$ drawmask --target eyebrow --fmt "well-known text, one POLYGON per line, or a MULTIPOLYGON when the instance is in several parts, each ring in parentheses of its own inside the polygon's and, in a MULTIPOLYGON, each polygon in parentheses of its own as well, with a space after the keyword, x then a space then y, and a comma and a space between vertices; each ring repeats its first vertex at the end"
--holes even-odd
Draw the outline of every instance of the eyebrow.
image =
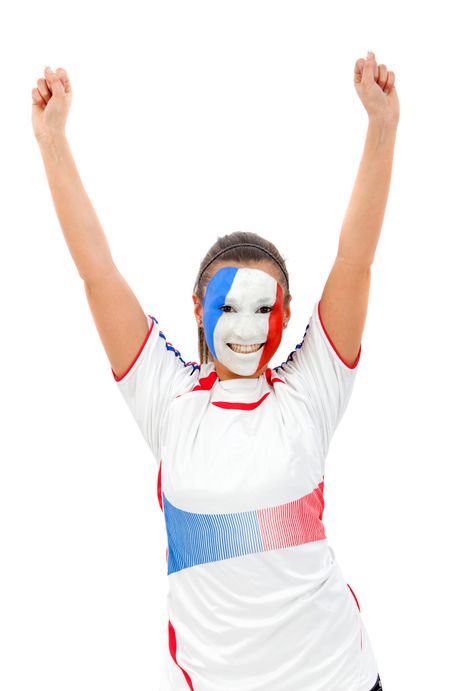
MULTIPOLYGON (((258 303, 264 304, 268 303, 267 304, 271 305, 275 304, 276 300, 274 302, 272 297, 262 297, 264 298, 259 298, 256 300, 256 304, 260 304, 258 303)), ((223 304, 236 304, 236 300, 234 298, 230 298, 228 299, 223 301, 223 304)))

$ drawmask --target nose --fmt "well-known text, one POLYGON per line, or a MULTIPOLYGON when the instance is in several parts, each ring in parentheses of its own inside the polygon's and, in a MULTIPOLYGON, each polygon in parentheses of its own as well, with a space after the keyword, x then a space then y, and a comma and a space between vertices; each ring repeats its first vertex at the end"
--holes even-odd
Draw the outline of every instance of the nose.
POLYGON ((258 335, 258 330, 256 325, 250 315, 241 315, 236 320, 234 324, 233 333, 235 336, 237 342, 244 343, 249 345, 259 343, 265 340, 261 338, 261 334, 258 335))

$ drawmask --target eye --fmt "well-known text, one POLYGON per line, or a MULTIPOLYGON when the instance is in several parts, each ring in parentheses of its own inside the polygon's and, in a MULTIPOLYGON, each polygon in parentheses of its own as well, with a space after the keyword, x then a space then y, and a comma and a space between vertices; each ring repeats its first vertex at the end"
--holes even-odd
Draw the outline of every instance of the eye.
MULTIPOLYGON (((219 309, 223 311, 228 311, 233 309, 232 306, 228 305, 224 305, 219 308, 219 309)), ((263 306, 258 309, 259 310, 267 310, 272 311, 274 307, 270 306, 263 306)), ((268 312, 263 312, 266 313, 268 312)))

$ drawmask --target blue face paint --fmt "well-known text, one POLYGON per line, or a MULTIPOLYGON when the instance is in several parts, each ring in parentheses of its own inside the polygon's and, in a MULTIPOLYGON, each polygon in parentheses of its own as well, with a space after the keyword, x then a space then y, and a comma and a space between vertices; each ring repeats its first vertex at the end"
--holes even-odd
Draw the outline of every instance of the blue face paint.
POLYGON ((223 311, 219 309, 225 303, 227 295, 231 288, 236 274, 238 270, 236 267, 224 267, 215 274, 209 281, 205 295, 203 307, 203 315, 205 338, 209 349, 214 357, 218 359, 214 345, 214 332, 217 323, 223 314, 223 311))

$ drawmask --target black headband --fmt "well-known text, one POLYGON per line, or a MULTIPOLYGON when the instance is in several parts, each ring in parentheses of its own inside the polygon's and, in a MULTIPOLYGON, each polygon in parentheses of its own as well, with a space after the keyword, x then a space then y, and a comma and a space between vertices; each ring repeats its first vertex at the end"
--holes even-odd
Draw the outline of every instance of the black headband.
POLYGON ((231 245, 219 251, 205 266, 201 272, 197 282, 199 282, 204 272, 211 263, 216 260, 217 257, 231 249, 240 247, 245 246, 254 247, 267 254, 276 262, 282 271, 286 279, 287 288, 289 292, 289 284, 288 277, 285 270, 276 257, 268 250, 264 248, 257 244, 248 242, 244 242, 231 245))

